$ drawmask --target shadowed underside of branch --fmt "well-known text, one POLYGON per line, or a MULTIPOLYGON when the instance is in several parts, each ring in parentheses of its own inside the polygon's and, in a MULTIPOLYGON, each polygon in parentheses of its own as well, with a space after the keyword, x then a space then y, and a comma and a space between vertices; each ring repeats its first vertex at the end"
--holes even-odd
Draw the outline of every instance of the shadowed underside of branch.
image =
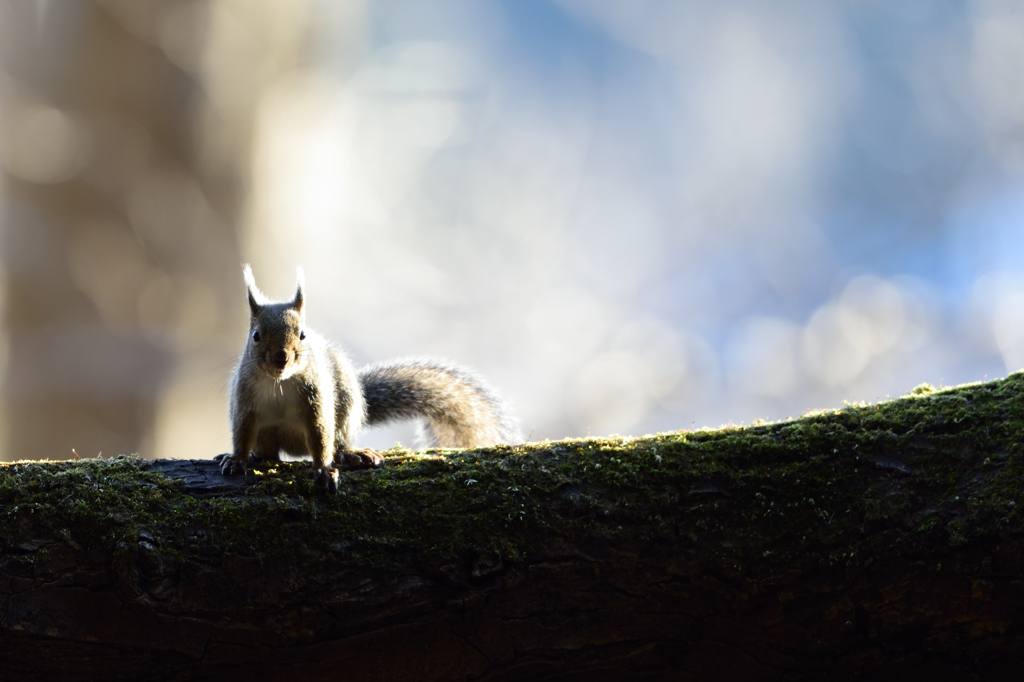
POLYGON ((926 387, 899 401, 818 413, 782 423, 626 439, 575 440, 456 452, 389 451, 381 470, 343 472, 336 497, 314 488, 308 466, 299 462, 224 479, 210 461, 93 460, 13 464, 0 467, 0 679, 253 679, 511 680, 518 679, 811 679, 874 676, 884 680, 925 673, 940 677, 1000 677, 1022 672, 1019 654, 1024 643, 1024 532, 1020 516, 1024 374, 936 392, 926 387))

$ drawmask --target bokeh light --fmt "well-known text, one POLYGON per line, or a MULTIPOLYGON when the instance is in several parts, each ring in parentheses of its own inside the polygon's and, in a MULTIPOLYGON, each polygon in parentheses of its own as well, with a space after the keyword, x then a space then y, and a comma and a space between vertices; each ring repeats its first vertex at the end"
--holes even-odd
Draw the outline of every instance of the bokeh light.
MULTIPOLYGON (((245 310, 239 262, 251 262, 260 287, 275 297, 291 295, 296 264, 306 268, 310 323, 364 363, 400 356, 437 355, 475 367, 511 399, 531 439, 649 432, 782 418, 813 409, 903 394, 919 383, 950 384, 997 376, 1024 366, 1024 9, 1011 0, 874 2, 789 0, 767 4, 738 0, 359 0, 110 0, 76 3, 6 1, 0 5, 0 149, 3 257, 0 352, 6 457, 68 457, 71 447, 157 456, 208 457, 229 447, 226 384, 244 338, 245 310), (48 414, 58 421, 37 452, 29 447, 48 414)), ((365 433, 362 444, 380 447, 412 442, 412 426, 365 433)))

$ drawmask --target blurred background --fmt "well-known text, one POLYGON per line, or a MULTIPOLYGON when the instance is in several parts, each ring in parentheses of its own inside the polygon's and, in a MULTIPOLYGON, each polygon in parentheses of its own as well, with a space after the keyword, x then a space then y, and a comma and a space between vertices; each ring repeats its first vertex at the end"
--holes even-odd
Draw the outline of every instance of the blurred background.
MULTIPOLYGON (((227 383, 247 335, 240 262, 251 262, 262 290, 279 299, 292 295, 297 264, 306 268, 309 325, 348 349, 358 364, 407 355, 436 355, 474 366, 512 401, 530 439, 643 433, 796 416, 809 409, 896 397, 923 382, 946 385, 1002 376, 1024 364, 1024 6, 1015 0, 781 0, 771 3, 731 0, 0 0, 0 457, 7 459, 137 454, 147 457, 206 457, 228 450, 227 383)), ((365 432, 361 445, 411 444, 411 426, 365 432)))

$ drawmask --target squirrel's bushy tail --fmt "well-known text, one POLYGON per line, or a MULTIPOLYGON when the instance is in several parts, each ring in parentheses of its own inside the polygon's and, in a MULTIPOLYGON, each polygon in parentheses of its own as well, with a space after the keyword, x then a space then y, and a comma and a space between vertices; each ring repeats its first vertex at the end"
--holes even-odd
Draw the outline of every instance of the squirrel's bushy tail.
POLYGON ((462 368, 432 359, 404 359, 371 365, 358 371, 366 407, 366 425, 373 426, 401 419, 422 418, 426 421, 422 430, 423 446, 459 448, 483 447, 501 443, 521 443, 517 422, 495 392, 474 374, 462 368))

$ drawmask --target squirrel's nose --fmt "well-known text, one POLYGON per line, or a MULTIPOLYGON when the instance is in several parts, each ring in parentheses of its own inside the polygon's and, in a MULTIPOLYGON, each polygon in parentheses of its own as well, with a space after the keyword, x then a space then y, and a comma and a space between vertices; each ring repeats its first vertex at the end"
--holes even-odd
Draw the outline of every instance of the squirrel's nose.
POLYGON ((288 354, 286 350, 282 349, 278 350, 274 353, 273 360, 274 362, 282 367, 287 364, 288 358, 288 354))

